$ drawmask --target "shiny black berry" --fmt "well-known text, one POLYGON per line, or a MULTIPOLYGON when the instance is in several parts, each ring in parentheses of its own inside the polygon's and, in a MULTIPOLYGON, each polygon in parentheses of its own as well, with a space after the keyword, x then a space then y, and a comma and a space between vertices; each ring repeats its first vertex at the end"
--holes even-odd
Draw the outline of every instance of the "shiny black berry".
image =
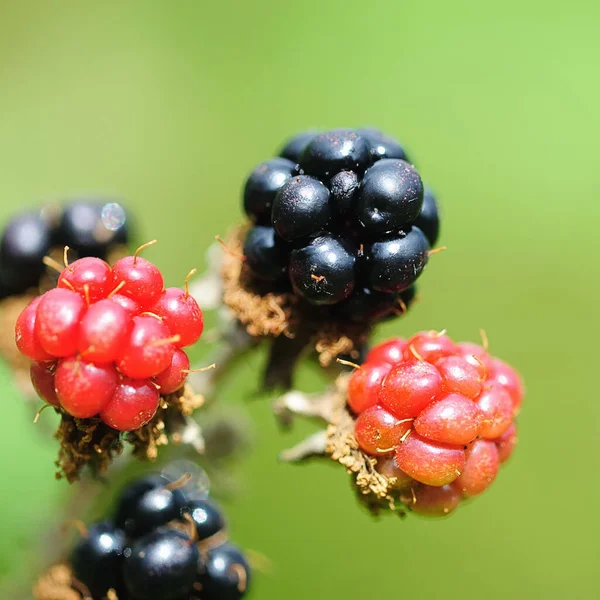
POLYGON ((287 159, 297 164, 300 160, 300 156, 308 144, 318 133, 315 131, 309 131, 298 134, 286 142, 279 152, 279 156, 287 159))
POLYGON ((196 526, 197 535, 200 541, 204 540, 214 535, 225 528, 225 522, 220 510, 208 500, 193 500, 188 502, 182 512, 190 515, 196 526))
POLYGON ((422 230, 429 242, 430 246, 434 246, 439 236, 439 218, 437 202, 433 194, 429 188, 425 186, 424 193, 424 198, 421 211, 414 224, 422 230))
POLYGON ((367 141, 356 132, 349 129, 337 129, 319 135, 312 139, 302 153, 300 160, 300 164, 305 173, 326 179, 343 170, 351 170, 361 174, 366 170, 371 163, 371 155, 367 141))
POLYGON ((348 297, 351 293, 355 284, 355 268, 356 258, 352 248, 344 240, 328 235, 323 235, 314 239, 306 246, 292 251, 289 266, 289 277, 295 292, 312 304, 319 305, 327 305, 334 304, 348 297))
POLYGON ((126 550, 123 566, 123 573, 126 587, 131 597, 136 600, 180 600, 188 597, 194 584, 198 570, 201 566, 201 560, 198 548, 186 535, 173 529, 160 528, 136 540, 132 547, 126 550))
POLYGON ((154 528, 165 524, 172 520, 180 518, 181 509, 185 503, 185 498, 179 490, 171 490, 166 487, 170 482, 158 475, 153 475, 132 483, 123 491, 118 502, 115 517, 115 524, 126 532, 128 536, 135 537, 144 535, 154 528))
POLYGON ((251 573, 250 568, 242 552, 236 547, 230 544, 226 544, 209 551, 203 574, 199 578, 201 589, 200 593, 202 600, 240 600, 248 591, 251 579, 251 573))
POLYGON ((270 220, 273 202, 278 191, 296 172, 296 163, 283 158, 273 158, 262 163, 252 171, 246 182, 244 190, 244 208, 246 213, 256 224, 269 224, 270 220))
POLYGON ((417 218, 421 209, 423 201, 423 187, 421 179, 417 171, 408 163, 402 160, 394 159, 382 159, 374 164, 365 174, 357 201, 357 217, 369 233, 381 233, 399 229, 417 218))
POLYGON ((0 244, 0 262, 1 276, 3 284, 14 293, 20 293, 25 291, 30 287, 37 286, 44 269, 43 258, 49 251, 51 243, 51 234, 48 224, 39 213, 29 213, 20 215, 12 220, 3 232, 0 244))
POLYGON ((277 280, 286 274, 287 268, 288 253, 284 243, 277 240, 277 236, 273 228, 268 226, 256 225, 249 230, 246 236, 243 252, 246 259, 246 263, 256 277, 265 280, 277 280))
POLYGON ((378 130, 373 128, 358 129, 358 133, 367 140, 373 161, 380 160, 384 158, 402 159, 408 162, 408 158, 402 145, 397 141, 378 130))
POLYGON ((345 218, 353 214, 355 207, 355 201, 359 187, 359 180, 357 175, 352 171, 341 171, 332 178, 330 182, 331 199, 334 207, 337 214, 345 218))
POLYGON ((407 310, 414 297, 414 285, 401 293, 386 293, 373 290, 367 287, 356 289, 348 299, 335 306, 335 313, 336 317, 355 322, 372 322, 381 321, 401 314, 407 310))
POLYGON ((60 246, 68 245, 80 257, 94 256, 95 257, 106 258, 108 250, 115 244, 126 244, 129 237, 128 226, 126 222, 116 230, 110 230, 102 223, 102 210, 106 203, 102 201, 76 201, 64 208, 56 234, 56 243, 60 246))
POLYGON ((330 207, 330 193, 323 183, 313 177, 302 175, 292 178, 284 184, 275 197, 272 213, 272 224, 279 236, 288 241, 293 241, 320 232, 329 220, 331 214, 330 207))
POLYGON ((89 528, 87 536, 80 539, 71 553, 70 560, 75 577, 87 587, 95 599, 105 597, 109 589, 113 589, 119 594, 122 588, 122 581, 121 577, 123 554, 125 546, 125 533, 108 523, 100 523, 89 528))
POLYGON ((412 285, 423 271, 428 259, 429 246, 427 240, 421 230, 413 226, 406 233, 402 232, 398 235, 394 235, 367 245, 365 249, 366 267, 366 274, 369 287, 374 290, 388 293, 401 291, 412 285))

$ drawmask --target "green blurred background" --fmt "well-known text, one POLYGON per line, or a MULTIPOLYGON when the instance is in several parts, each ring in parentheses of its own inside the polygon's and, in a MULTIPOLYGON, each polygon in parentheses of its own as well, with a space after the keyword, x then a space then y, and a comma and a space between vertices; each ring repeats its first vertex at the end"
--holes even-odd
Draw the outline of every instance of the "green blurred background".
MULTIPOLYGON (((313 429, 303 423, 289 434, 278 431, 266 398, 255 395, 264 355, 256 352, 225 386, 222 402, 242 406, 254 422, 255 449, 244 457, 237 470, 239 493, 225 501, 234 536, 241 545, 262 552, 274 562, 270 573, 257 576, 253 599, 405 597, 410 598, 598 598, 598 449, 600 406, 591 378, 597 361, 600 188, 597 135, 600 130, 599 37, 600 4, 591 2, 352 2, 347 0, 179 2, 42 0, 0 3, 0 222, 18 208, 66 195, 89 192, 113 193, 128 199, 144 237, 161 239, 146 255, 166 271, 168 284, 180 283, 190 266, 203 267, 205 248, 240 216, 239 191, 246 173, 291 134, 306 128, 375 125, 403 139, 426 180, 438 190, 444 209, 442 241, 450 250, 432 260, 421 284, 422 300, 407 317, 378 330, 377 338, 426 328, 447 329, 456 338, 476 340, 480 326, 487 330, 493 352, 518 366, 526 378, 527 396, 519 421, 521 438, 517 452, 490 491, 445 521, 372 519, 356 505, 344 470, 326 462, 297 467, 278 464, 275 455, 313 429)), ((0 561, 0 580, 28 584, 42 554, 40 534, 68 499, 68 485, 53 478, 54 441, 35 430, 4 366, 0 373, 3 406, 0 561)), ((319 375, 303 368, 299 387, 316 389, 319 375)))

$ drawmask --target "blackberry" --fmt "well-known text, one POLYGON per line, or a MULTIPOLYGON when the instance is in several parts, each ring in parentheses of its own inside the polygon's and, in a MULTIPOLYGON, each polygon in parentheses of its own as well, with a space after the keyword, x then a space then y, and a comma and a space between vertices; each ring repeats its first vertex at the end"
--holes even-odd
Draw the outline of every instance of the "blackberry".
POLYGON ((274 158, 260 164, 250 175, 246 182, 244 190, 244 208, 248 216, 255 222, 259 224, 269 224, 273 202, 278 191, 296 172, 296 163, 284 158, 274 158))
POLYGON ((308 144, 300 156, 300 165, 305 173, 319 177, 328 178, 343 170, 352 170, 362 174, 371 163, 371 155, 367 140, 351 129, 337 129, 316 136, 308 144))
POLYGON ((273 203, 272 214, 272 222, 276 232, 285 240, 292 241, 320 232, 326 224, 330 218, 329 191, 325 185, 315 178, 310 176, 301 175, 292 178, 279 189, 273 203))
POLYGON ((21 293, 32 287, 37 286, 44 269, 43 258, 49 251, 51 244, 51 233, 49 225, 39 213, 25 213, 13 218, 4 231, 0 244, 0 277, 4 288, 12 293, 21 293))
POLYGON ((413 221, 419 216, 423 202, 423 187, 421 179, 417 171, 406 161, 395 159, 383 159, 374 164, 365 174, 357 202, 357 212, 358 218, 368 232, 383 233, 400 228, 413 221))
POLYGON ((129 237, 129 229, 126 222, 114 231, 107 228, 102 221, 102 210, 107 202, 100 201, 76 201, 66 206, 63 211, 56 234, 55 242, 60 246, 66 245, 73 249, 79 257, 92 257, 106 258, 110 247, 117 244, 127 244, 129 237))
POLYGON ((242 552, 236 547, 230 544, 226 544, 209 551, 203 573, 199 579, 202 600, 238 600, 244 596, 249 586, 251 575, 250 568, 242 552))
POLYGON ((409 162, 409 160, 402 145, 397 141, 374 128, 363 128, 358 130, 358 133, 367 140, 373 162, 385 158, 401 159, 409 162))
POLYGON ((137 540, 125 553, 123 572, 126 587, 133 600, 179 600, 189 597, 201 564, 199 549, 185 534, 173 529, 160 528, 137 540))
POLYGON ((129 536, 135 537, 146 534, 154 528, 165 524, 180 517, 181 510, 185 503, 185 498, 179 490, 171 490, 166 487, 169 482, 159 475, 151 475, 129 485, 123 492, 118 502, 115 518, 116 525, 124 530, 129 536))
POLYGON ((379 292, 399 292, 413 285, 427 263, 429 246, 427 240, 421 230, 416 227, 411 227, 407 233, 402 232, 367 245, 365 252, 368 269, 368 279, 369 287, 379 292))
POLYGON ((188 513, 193 520, 196 526, 197 538, 201 541, 213 536, 225 528, 225 522, 221 513, 217 507, 209 501, 199 499, 188 502, 182 510, 182 513, 188 513))
POLYGON ((424 233, 429 242, 430 246, 434 246, 439 236, 439 218, 437 202, 431 190, 425 186, 423 203, 421 211, 414 224, 424 233))
POLYGON ((287 253, 282 239, 278 242, 278 237, 273 228, 268 226, 256 225, 248 233, 246 237, 243 250, 247 264, 255 275, 260 279, 269 280, 275 280, 279 279, 287 273, 287 253))
POLYGON ((331 236, 321 236, 314 239, 306 246, 292 251, 289 266, 290 279, 295 292, 313 304, 320 305, 334 304, 348 297, 354 288, 355 282, 355 254, 350 246, 342 240, 331 236))
POLYGON ((121 574, 121 565, 125 542, 125 533, 110 523, 99 523, 89 528, 86 537, 82 537, 73 549, 70 559, 75 577, 89 589, 94 598, 105 597, 109 589, 114 589, 119 594, 122 587, 121 574))
POLYGON ((298 134, 286 142, 279 152, 279 156, 287 159, 297 164, 300 160, 300 156, 308 144, 318 133, 314 131, 309 131, 298 134))
POLYGON ((254 225, 247 233, 243 250, 246 257, 244 268, 253 292, 261 295, 289 292, 289 284, 302 305, 319 306, 324 320, 331 319, 369 324, 400 314, 412 299, 409 291, 426 264, 429 247, 437 238, 437 212, 430 191, 425 192, 419 173, 409 162, 401 144, 379 131, 372 129, 336 129, 328 132, 300 134, 288 141, 280 151, 281 157, 261 164, 248 178, 244 195, 244 206, 254 225))

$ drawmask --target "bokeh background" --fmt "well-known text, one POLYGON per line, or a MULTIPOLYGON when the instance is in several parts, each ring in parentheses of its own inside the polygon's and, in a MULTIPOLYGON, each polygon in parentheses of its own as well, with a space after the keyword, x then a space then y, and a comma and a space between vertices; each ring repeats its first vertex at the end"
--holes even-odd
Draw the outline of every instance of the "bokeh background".
MULTIPOLYGON (((527 383, 527 398, 519 420, 521 439, 516 454, 487 493, 444 521, 369 517, 355 502, 344 470, 326 462, 297 467, 279 464, 276 454, 314 428, 302 423, 289 434, 279 431, 270 413, 268 395, 256 395, 264 354, 259 351, 227 381, 219 401, 252 419, 255 445, 236 466, 237 493, 223 499, 237 543, 270 557, 273 568, 257 576, 253 599, 407 597, 476 599, 597 597, 600 406, 595 378, 598 347, 600 172, 598 168, 600 4, 545 0, 489 2, 306 0, 302 3, 182 0, 175 2, 42 0, 0 3, 0 222, 20 208, 60 197, 99 192, 124 197, 137 218, 142 237, 161 239, 146 255, 165 270, 168 284, 180 283, 190 266, 204 267, 204 250, 240 216, 239 190, 249 169, 275 151, 285 137, 303 129, 375 125, 403 139, 426 180, 438 191, 444 209, 442 241, 449 250, 435 257, 421 281, 421 301, 406 317, 378 330, 377 337, 443 327, 459 339, 477 339, 479 327, 486 328, 494 353, 519 366, 527 383)), ((54 441, 31 425, 31 413, 21 404, 6 367, 0 369, 3 426, 0 441, 0 580, 28 587, 41 560, 44 529, 78 493, 53 477, 54 441)), ((319 373, 305 367, 297 384, 305 390, 319 386, 319 373)))

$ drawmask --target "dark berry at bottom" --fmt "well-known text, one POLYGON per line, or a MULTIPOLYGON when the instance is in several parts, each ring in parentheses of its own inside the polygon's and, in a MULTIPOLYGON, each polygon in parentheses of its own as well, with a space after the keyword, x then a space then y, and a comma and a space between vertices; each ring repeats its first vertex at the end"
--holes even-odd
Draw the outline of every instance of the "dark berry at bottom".
POLYGON ((118 503, 115 519, 116 525, 122 528, 130 537, 136 537, 147 533, 154 528, 165 524, 180 517, 180 513, 185 501, 183 494, 178 490, 170 490, 165 487, 169 482, 160 476, 153 475, 133 483, 124 490, 118 503))
POLYGON ((109 589, 113 589, 118 593, 122 590, 121 571, 121 563, 125 542, 125 533, 108 523, 101 523, 89 528, 87 537, 82 537, 73 550, 71 556, 71 564, 75 577, 84 584, 95 598, 105 597, 109 589))
POLYGON ((137 600, 182 600, 191 592, 201 561, 198 547, 184 533, 171 529, 157 529, 136 541, 131 548, 126 550, 123 568, 123 573, 126 587, 131 597, 137 600))
POLYGON ((427 263, 429 247, 427 240, 421 230, 416 227, 411 227, 407 232, 375 242, 367 246, 365 252, 368 269, 368 283, 373 290, 384 292, 396 292, 404 290, 413 284, 419 276, 427 263))
POLYGON ((355 255, 350 247, 343 240, 330 236, 321 236, 314 239, 305 247, 292 251, 289 266, 290 281, 296 293, 312 304, 319 305, 327 305, 334 304, 348 297, 354 288, 355 278, 355 255))
POLYGON ((225 528, 225 522, 221 513, 215 505, 206 500, 192 500, 187 502, 182 514, 189 514, 196 526, 196 532, 200 541, 209 538, 225 528))
POLYGON ((249 587, 251 575, 250 568, 242 552, 235 546, 227 544, 214 549, 209 552, 204 572, 199 581, 202 587, 200 594, 202 600, 238 600, 244 596, 249 587))

